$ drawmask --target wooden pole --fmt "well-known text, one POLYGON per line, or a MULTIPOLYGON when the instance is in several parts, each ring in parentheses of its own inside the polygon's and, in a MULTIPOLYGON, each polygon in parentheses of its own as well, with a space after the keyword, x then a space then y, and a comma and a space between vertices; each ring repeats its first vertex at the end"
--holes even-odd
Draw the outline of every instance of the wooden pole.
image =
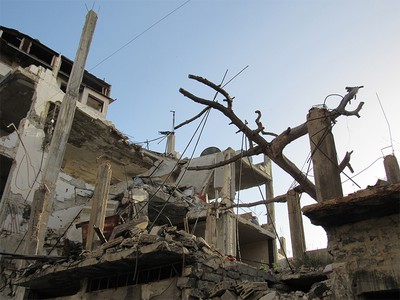
POLYGON ((333 136, 331 128, 331 118, 328 111, 326 109, 314 108, 309 111, 307 118, 307 124, 312 154, 312 158, 314 175, 316 188, 317 200, 319 202, 326 200, 343 197, 342 187, 340 177, 340 171, 338 166, 337 155, 333 136))
POLYGON ((48 221, 52 211, 53 201, 55 194, 55 189, 56 183, 61 167, 74 116, 75 109, 79 94, 79 89, 83 76, 86 61, 97 20, 97 16, 95 12, 89 11, 87 15, 76 56, 69 79, 65 96, 62 102, 50 146, 45 169, 40 188, 35 191, 34 198, 32 204, 32 211, 28 226, 28 230, 24 252, 26 254, 41 254, 43 247, 48 221))
POLYGON ((91 213, 90 219, 88 227, 87 238, 85 248, 86 250, 91 251, 94 249, 95 233, 95 227, 96 227, 103 231, 104 227, 108 197, 112 171, 111 170, 111 163, 108 161, 104 161, 98 166, 97 178, 94 192, 92 200, 92 204, 91 213))
MULTIPOLYGON (((225 255, 229 255, 236 256, 237 252, 237 220, 234 216, 233 209, 231 210, 221 211, 217 220, 216 224, 219 237, 217 241, 217 247, 220 246, 223 250, 225 255)), ((223 186, 221 190, 221 203, 224 203, 226 205, 231 205, 234 203, 235 193, 235 165, 236 164, 232 163, 224 166, 223 176, 224 176, 223 182, 223 186)), ((224 151, 224 160, 231 158, 232 154, 229 150, 224 151)))
POLYGON ((287 200, 290 230, 292 247, 293 257, 295 259, 303 258, 306 250, 304 232, 300 202, 299 194, 294 191, 295 190, 290 190, 287 194, 287 200))
MULTIPOLYGON (((278 251, 277 244, 277 240, 275 240, 279 237, 276 235, 276 227, 275 206, 275 202, 271 202, 267 204, 266 203, 267 211, 267 223, 273 231, 275 233, 275 237, 271 244, 272 248, 268 250, 272 252, 272 261, 269 263, 273 263, 277 262, 278 251)), ((265 184, 266 194, 266 195, 265 199, 269 200, 274 198, 273 184, 272 175, 272 165, 271 160, 268 156, 264 155, 264 162, 266 170, 266 171, 270 176, 270 180, 267 180, 265 184)))

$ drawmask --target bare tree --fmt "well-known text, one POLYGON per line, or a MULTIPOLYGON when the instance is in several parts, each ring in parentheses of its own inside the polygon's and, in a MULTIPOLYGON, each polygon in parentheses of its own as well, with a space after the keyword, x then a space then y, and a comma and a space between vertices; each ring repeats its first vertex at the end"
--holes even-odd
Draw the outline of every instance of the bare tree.
MULTIPOLYGON (((188 167, 189 170, 200 170, 211 169, 231 163, 241 158, 261 154, 265 154, 280 167, 294 178, 299 184, 297 191, 308 193, 315 200, 316 196, 315 186, 299 168, 283 154, 283 149, 290 143, 308 133, 307 124, 306 122, 293 128, 288 128, 279 135, 271 132, 267 132, 261 122, 261 111, 254 111, 257 115, 256 122, 257 128, 253 130, 234 113, 233 108, 233 98, 221 87, 204 78, 189 74, 189 78, 195 80, 208 86, 224 96, 224 102, 227 102, 226 106, 215 101, 204 99, 194 95, 182 88, 178 92, 195 102, 217 110, 223 114, 238 128, 238 132, 243 132, 251 144, 249 149, 227 160, 212 165, 206 166, 188 167), (264 137, 266 135, 275 137, 271 141, 267 141, 264 137)), ((358 113, 361 109, 364 103, 360 102, 356 110, 352 111, 347 111, 345 107, 356 95, 358 91, 362 86, 357 87, 345 87, 348 93, 342 99, 338 107, 330 111, 330 116, 333 123, 341 114, 346 116, 355 115, 359 117, 358 113)), ((206 111, 204 110, 195 117, 194 117, 175 127, 179 127, 194 120, 206 111)), ((342 168, 349 164, 349 154, 347 154, 345 160, 341 165, 342 168)))

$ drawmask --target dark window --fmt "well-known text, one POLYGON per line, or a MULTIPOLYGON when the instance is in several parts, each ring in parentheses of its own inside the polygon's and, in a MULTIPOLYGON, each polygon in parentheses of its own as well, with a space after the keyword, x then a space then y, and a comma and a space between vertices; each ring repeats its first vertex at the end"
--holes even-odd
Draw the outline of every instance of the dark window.
POLYGON ((89 94, 88 97, 87 102, 87 106, 88 106, 96 110, 97 111, 102 112, 103 110, 104 102, 96 98, 89 94))
POLYGON ((1 155, 0 156, 0 200, 3 194, 9 174, 12 164, 13 160, 5 156, 1 155))
POLYGON ((106 277, 93 278, 89 279, 87 287, 87 292, 95 291, 126 286, 140 284, 144 284, 161 280, 180 276, 180 271, 182 268, 182 264, 180 261, 179 263, 171 264, 158 267, 154 268, 138 270, 136 272, 122 273, 106 277))

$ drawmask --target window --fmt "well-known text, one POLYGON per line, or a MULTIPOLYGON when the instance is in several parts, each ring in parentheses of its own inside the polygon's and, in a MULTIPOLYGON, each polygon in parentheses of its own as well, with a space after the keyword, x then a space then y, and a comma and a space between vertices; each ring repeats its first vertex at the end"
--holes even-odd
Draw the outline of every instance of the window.
POLYGON ((87 106, 88 106, 96 110, 97 111, 102 112, 103 110, 104 103, 100 100, 96 98, 89 94, 87 100, 87 106))

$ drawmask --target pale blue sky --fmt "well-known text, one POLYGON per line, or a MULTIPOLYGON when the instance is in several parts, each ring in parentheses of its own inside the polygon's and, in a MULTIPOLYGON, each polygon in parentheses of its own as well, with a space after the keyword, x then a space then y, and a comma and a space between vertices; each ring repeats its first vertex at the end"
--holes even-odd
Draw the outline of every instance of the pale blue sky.
MULTIPOLYGON (((249 64, 247 69, 225 88, 235 99, 233 108, 240 117, 254 124, 255 110, 263 111, 262 120, 267 130, 279 133, 287 128, 304 122, 308 111, 314 105, 321 104, 327 95, 333 93, 345 94, 345 86, 364 85, 356 101, 352 102, 355 108, 359 101, 366 102, 359 119, 355 117, 340 117, 334 131, 339 159, 347 152, 353 150, 352 164, 356 174, 382 156, 381 149, 391 145, 388 128, 376 96, 378 92, 390 123, 395 154, 399 158, 400 140, 400 87, 400 0, 353 1, 218 1, 194 0, 188 1, 82 1, 15 1, 0 0, 0 24, 14 28, 39 40, 73 60, 87 10, 85 6, 94 8, 99 17, 86 68, 112 84, 112 97, 118 100, 110 106, 108 117, 122 131, 138 142, 159 137, 158 130, 170 130, 172 122, 171 110, 176 110, 176 122, 180 123, 200 112, 203 108, 180 95, 178 89, 182 87, 204 98, 213 98, 214 92, 186 78, 188 74, 200 75, 218 84, 228 68, 227 80, 249 64), (182 7, 95 68, 93 67, 182 4, 182 7)), ((241 137, 224 116, 213 110, 210 116, 195 155, 210 146, 241 149, 241 137)), ((308 138, 303 139, 288 146, 285 153, 301 167, 309 154, 308 138)), ((362 187, 374 184, 378 178, 384 178, 383 164, 381 159, 354 180, 362 187)), ((321 230, 311 227, 306 219, 307 248, 325 247, 325 238, 321 230)), ((274 168, 275 195, 285 194, 293 180, 277 168, 274 168)), ((193 123, 176 132, 177 150, 182 152, 197 125, 193 123)), ((285 205, 277 204, 278 233, 289 237, 285 205)), ((246 202, 261 199, 255 191, 241 194, 241 199, 246 202)), ((344 186, 346 194, 359 189, 348 181, 344 186)), ((150 149, 163 152, 165 144, 152 143, 150 149)), ((338 105, 338 98, 328 98, 327 103, 331 109, 338 105)), ((255 212, 262 218, 263 208, 259 207, 255 212)), ((306 197, 302 197, 303 204, 313 202, 306 197)), ((385 149, 384 154, 391 153, 392 149, 385 149)))

